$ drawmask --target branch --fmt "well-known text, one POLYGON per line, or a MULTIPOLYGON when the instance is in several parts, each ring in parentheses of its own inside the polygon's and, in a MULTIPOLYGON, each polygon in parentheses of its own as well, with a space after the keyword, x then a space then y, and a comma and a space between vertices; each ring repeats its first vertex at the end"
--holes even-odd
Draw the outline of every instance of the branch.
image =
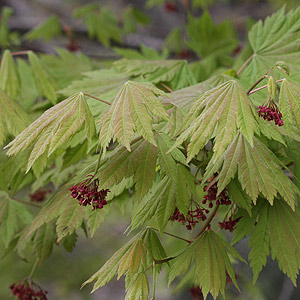
POLYGON ((108 105, 110 105, 112 104, 108 102, 95 96, 91 95, 87 93, 84 93, 84 95, 97 100, 104 103, 108 105))
MULTIPOLYGON (((269 85, 264 85, 256 89, 250 91, 248 95, 250 95, 255 92, 265 88, 269 85)), ((277 80, 276 83, 282 82, 284 79, 279 79, 281 80, 277 80)))
MULTIPOLYGON (((189 245, 191 242, 191 241, 176 235, 174 235, 174 234, 163 231, 163 233, 170 236, 184 241, 188 243, 189 245)), ((151 228, 154 230, 158 232, 159 232, 159 230, 155 228, 151 228)))
POLYGON ((191 242, 194 242, 206 229, 210 224, 212 220, 215 216, 219 207, 219 205, 216 205, 213 211, 202 228, 198 234, 193 238, 191 242))
POLYGON ((250 56, 241 67, 237 72, 236 75, 238 76, 242 71, 248 64, 255 56, 255 54, 254 54, 250 56))

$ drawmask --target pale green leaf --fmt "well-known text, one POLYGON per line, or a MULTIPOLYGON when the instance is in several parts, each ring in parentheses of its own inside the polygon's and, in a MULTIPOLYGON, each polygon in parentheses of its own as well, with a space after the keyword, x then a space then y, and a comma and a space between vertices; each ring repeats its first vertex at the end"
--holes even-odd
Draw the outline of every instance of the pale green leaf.
POLYGON ((84 212, 86 213, 85 217, 87 221, 87 226, 89 230, 92 239, 96 231, 104 221, 107 216, 109 213, 109 208, 107 207, 104 208, 106 209, 98 209, 94 210, 92 209, 88 209, 84 212))
POLYGON ((40 264, 44 264, 42 263, 50 256, 52 252, 53 246, 56 240, 55 227, 52 223, 48 223, 39 228, 36 233, 33 241, 34 247, 33 245, 34 249, 35 256, 40 264))
POLYGON ((148 300, 149 298, 149 285, 147 277, 145 273, 139 273, 134 280, 129 286, 127 290, 125 300, 148 300))
POLYGON ((110 110, 105 115, 101 117, 100 143, 103 148, 107 147, 112 138, 116 139, 130 151, 130 143, 135 131, 144 137, 148 141, 154 145, 156 145, 153 132, 152 124, 154 115, 166 120, 170 120, 167 114, 157 96, 163 94, 163 92, 151 85, 144 83, 140 83, 128 81, 119 92, 111 106, 110 110))
POLYGON ((82 128, 83 123, 85 123, 85 131, 89 140, 95 131, 95 125, 92 119, 91 113, 85 101, 84 95, 81 93, 77 93, 44 112, 42 116, 36 120, 22 132, 8 145, 5 147, 11 147, 6 154, 11 155, 15 154, 29 147, 33 146, 27 166, 27 172, 39 157, 45 153, 49 157, 54 151, 60 147, 64 147, 69 138, 82 128))
POLYGON ((19 73, 13 58, 9 50, 5 50, 2 57, 1 61, 0 74, 0 88, 10 97, 14 99, 17 98, 20 94, 20 85, 21 87, 20 77, 19 73))

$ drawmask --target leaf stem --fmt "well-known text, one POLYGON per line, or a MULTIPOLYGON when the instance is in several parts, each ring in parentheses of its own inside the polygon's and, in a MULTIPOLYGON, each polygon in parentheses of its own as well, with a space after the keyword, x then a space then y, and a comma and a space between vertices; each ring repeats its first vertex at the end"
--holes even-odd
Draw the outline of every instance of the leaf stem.
POLYGON ((27 54, 31 51, 29 50, 25 50, 21 51, 11 52, 12 57, 13 56, 24 55, 29 55, 27 54))
POLYGON ((153 263, 153 281, 152 296, 152 300, 155 300, 156 282, 156 265, 154 261, 153 263))
POLYGON ((30 273, 28 277, 30 280, 32 278, 35 272, 36 268, 38 264, 38 258, 34 263, 30 273))
POLYGON ((219 205, 216 205, 214 209, 204 225, 201 229, 199 233, 193 238, 191 242, 194 242, 206 229, 210 224, 212 220, 215 216, 219 207, 219 205))
POLYGON ((103 150, 102 152, 102 148, 100 148, 99 157, 98 155, 97 164, 94 172, 94 176, 95 176, 100 166, 102 154, 103 150))
POLYGON ((173 90, 165 84, 164 83, 160 83, 163 87, 171 93, 175 91, 173 90))
POLYGON ((267 74, 268 74, 277 66, 274 66, 268 70, 260 79, 255 82, 251 88, 247 91, 247 95, 250 95, 250 92, 264 79, 268 77, 267 74))
POLYGON ((11 199, 17 202, 31 206, 36 207, 41 209, 42 207, 40 205, 26 201, 19 199, 18 199, 14 197, 10 197, 11 199))
POLYGON ((236 75, 238 76, 242 71, 248 64, 255 56, 255 54, 252 54, 244 63, 241 67, 237 72, 236 75))
MULTIPOLYGON (((163 233, 170 236, 184 241, 188 243, 189 244, 193 241, 191 241, 181 237, 168 232, 163 231, 163 233)), ((151 228, 154 230, 158 232, 159 232, 159 230, 155 228, 151 228)))
POLYGON ((111 106, 111 103, 108 102, 95 96, 91 95, 87 93, 84 93, 84 95, 97 100, 111 106))
MULTIPOLYGON (((250 91, 248 95, 250 95, 255 92, 265 88, 269 85, 264 85, 256 89, 250 91)), ((284 79, 279 79, 281 80, 277 80, 276 83, 282 82, 284 79)))

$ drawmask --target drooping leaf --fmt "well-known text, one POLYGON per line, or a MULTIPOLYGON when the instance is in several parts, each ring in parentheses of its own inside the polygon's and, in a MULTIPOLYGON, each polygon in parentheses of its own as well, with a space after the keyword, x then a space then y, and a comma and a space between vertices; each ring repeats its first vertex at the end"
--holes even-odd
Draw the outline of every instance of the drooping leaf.
POLYGON ((257 76, 261 76, 267 72, 277 61, 285 61, 291 68, 291 72, 300 72, 299 64, 294 62, 297 61, 299 54, 299 48, 298 46, 300 38, 300 8, 292 10, 285 14, 285 9, 284 7, 266 19, 264 23, 260 20, 252 27, 248 35, 250 44, 253 51, 253 55, 251 61, 241 74, 244 81, 248 83, 249 87, 257 80, 257 76))
POLYGON ((55 230, 55 226, 52 223, 44 224, 44 225, 38 229, 35 235, 33 243, 34 243, 34 253, 39 263, 39 264, 43 264, 44 261, 51 255, 53 247, 54 242, 55 244, 56 237, 55 230))
POLYGON ((237 287, 235 276, 228 254, 229 253, 239 260, 244 261, 238 253, 228 244, 212 231, 205 231, 199 238, 186 248, 184 252, 174 259, 174 262, 169 280, 169 282, 182 273, 186 273, 192 263, 194 263, 194 269, 193 284, 201 288, 204 298, 206 298, 208 293, 211 293, 215 300, 220 292, 225 298, 226 272, 237 287))
POLYGON ((29 62, 33 70, 33 73, 37 88, 41 97, 45 96, 52 104, 56 104, 57 100, 57 98, 55 92, 56 88, 55 87, 55 82, 53 77, 49 72, 43 63, 38 57, 38 56, 31 51, 28 54, 28 56, 29 62))
POLYGON ((14 100, 10 98, 0 89, 0 118, 1 116, 0 123, 0 145, 4 145, 3 144, 9 134, 16 136, 23 130, 31 123, 31 119, 14 100))
POLYGON ((153 116, 157 116, 165 120, 169 120, 168 114, 167 114, 157 96, 163 94, 163 92, 151 85, 144 83, 139 83, 131 81, 128 81, 119 92, 111 106, 110 110, 105 115, 101 117, 101 122, 100 141, 101 145, 105 150, 112 138, 116 139, 121 144, 125 146, 130 152, 130 143, 135 131, 144 137, 144 139, 155 145, 156 144, 152 127, 153 116))
POLYGON ((179 89, 191 85, 196 84, 196 80, 193 75, 186 61, 184 60, 134 60, 122 59, 114 63, 114 67, 119 70, 127 73, 132 76, 141 76, 153 84, 157 84, 161 82, 165 82, 173 89, 179 89))
POLYGON ((109 213, 109 208, 107 207, 106 206, 104 210, 96 210, 90 209, 85 211, 86 214, 85 217, 87 221, 87 226, 89 230, 92 239, 96 231, 100 226, 102 224, 106 217, 109 213))
POLYGON ((220 157, 215 164, 213 159, 211 160, 206 169, 207 171, 203 180, 207 180, 215 170, 221 169, 218 179, 218 188, 221 192, 228 184, 238 171, 238 178, 243 188, 255 204, 259 193, 262 193, 272 205, 274 199, 277 195, 278 192, 290 206, 294 208, 295 195, 300 193, 298 189, 286 175, 282 169, 282 164, 278 158, 261 142, 254 136, 252 148, 249 142, 239 133, 221 157, 220 157))
POLYGON ((44 112, 42 116, 36 120, 13 140, 10 144, 5 147, 10 147, 7 153, 9 155, 15 154, 31 146, 33 146, 27 166, 27 173, 40 156, 44 154, 49 157, 54 151, 60 147, 63 147, 68 139, 82 128, 82 125, 85 124, 85 133, 89 141, 95 132, 95 126, 94 121, 83 94, 81 93, 77 93, 44 112))
POLYGON ((253 145, 253 137, 255 132, 257 132, 257 116, 253 105, 237 81, 231 80, 205 93, 196 100, 191 107, 184 120, 184 130, 171 149, 173 149, 189 138, 191 138, 188 148, 188 162, 200 151, 211 138, 215 136, 214 149, 214 162, 219 157, 233 140, 236 135, 238 130, 242 133, 250 144, 253 145))
POLYGON ((149 285, 147 277, 145 273, 141 273, 136 275, 134 279, 131 283, 127 289, 126 294, 125 300, 148 300, 149 298, 149 285))
POLYGON ((69 252, 72 252, 76 244, 78 236, 75 230, 73 233, 64 237, 61 241, 61 243, 65 249, 69 252))
POLYGON ((19 73, 13 58, 9 50, 5 50, 2 57, 1 61, 0 74, 0 88, 10 97, 14 99, 18 97, 20 94, 20 87, 21 85, 19 73))

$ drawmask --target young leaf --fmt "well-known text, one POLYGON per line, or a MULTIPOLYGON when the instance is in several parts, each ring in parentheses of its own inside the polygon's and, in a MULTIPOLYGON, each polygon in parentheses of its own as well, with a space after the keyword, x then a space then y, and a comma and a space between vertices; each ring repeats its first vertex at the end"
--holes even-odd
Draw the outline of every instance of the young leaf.
POLYGON ((171 88, 175 89, 179 89, 191 85, 196 84, 196 80, 193 75, 186 61, 184 60, 133 60, 123 59, 114 63, 115 68, 132 76, 142 76, 148 81, 152 82, 153 84, 157 84, 161 82, 167 82, 171 88))
POLYGON ((83 124, 85 123, 85 133, 89 141, 95 132, 95 126, 94 121, 83 94, 81 93, 77 93, 44 112, 42 116, 36 120, 13 140, 7 147, 11 147, 6 154, 11 155, 15 154, 31 146, 33 146, 27 166, 27 173, 38 158, 44 154, 49 157, 53 152, 59 148, 64 146, 66 142, 73 135, 81 129, 83 124))
POLYGON ((13 58, 9 50, 5 50, 1 60, 0 75, 0 88, 10 97, 14 99, 18 97, 20 94, 20 87, 21 85, 19 73, 13 58))
POLYGON ((87 220, 87 226, 90 232, 91 237, 92 239, 96 231, 103 222, 108 214, 109 212, 109 208, 105 206, 105 210, 96 210, 90 209, 85 211, 86 213, 85 219, 87 220))
POLYGON ((222 161, 224 162, 218 178, 218 187, 220 192, 226 187, 237 172, 238 172, 238 178, 243 188, 255 204, 259 193, 262 193, 272 205, 274 197, 279 193, 290 206, 294 209, 294 203, 295 195, 300 193, 298 189, 286 175, 282 169, 282 164, 274 154, 264 144, 254 137, 253 142, 253 148, 243 136, 239 133, 225 152, 223 156, 222 155, 216 164, 212 158, 206 169, 208 173, 203 176, 206 181, 211 172, 211 168, 216 166, 218 170, 222 166, 222 161))
POLYGON ((154 145, 156 145, 152 128, 153 116, 157 116, 165 120, 169 120, 168 114, 167 114, 157 96, 164 94, 162 91, 149 84, 130 81, 128 81, 119 92, 111 106, 110 110, 102 117, 101 123, 100 140, 101 145, 105 150, 112 138, 116 139, 130 151, 131 151, 130 144, 134 131, 145 137, 143 138, 154 145))
POLYGON ((131 283, 127 289, 125 300, 148 300, 149 298, 149 285, 147 277, 145 273, 141 273, 136 275, 134 279, 131 283))
POLYGON ((257 79, 257 74, 263 75, 278 61, 285 61, 291 68, 291 72, 300 72, 299 64, 295 63, 299 56, 299 49, 298 45, 300 40, 300 8, 292 10, 285 14, 285 7, 284 7, 264 21, 266 22, 259 21, 252 27, 248 35, 250 44, 253 51, 253 55, 251 61, 245 69, 242 74, 243 79, 247 82, 254 83, 257 79))
POLYGON ((172 150, 190 137, 191 140, 188 146, 188 162, 200 151, 211 138, 215 135, 214 152, 214 162, 220 156, 233 140, 238 130, 242 133, 250 144, 253 145, 253 137, 255 132, 257 132, 257 118, 254 106, 237 81, 231 80, 213 89, 208 91, 198 98, 191 107, 184 120, 184 130, 171 149, 172 150))
POLYGON ((48 223, 39 228, 36 233, 33 241, 34 245, 34 251, 35 255, 38 260, 39 264, 43 264, 44 261, 50 256, 52 252, 53 244, 55 243, 56 237, 55 231, 55 227, 52 223, 48 223))
POLYGON ((9 133, 16 137, 22 130, 23 130, 31 123, 31 119, 14 100, 10 98, 0 89, 0 118, 1 116, 0 123, 0 145, 3 145, 9 133))
POLYGON ((43 64, 43 62, 37 57, 38 56, 31 51, 30 51, 28 55, 29 62, 33 70, 33 72, 36 83, 40 96, 45 96, 52 104, 56 104, 57 100, 56 94, 55 93, 54 80, 52 76, 48 71, 43 64))

